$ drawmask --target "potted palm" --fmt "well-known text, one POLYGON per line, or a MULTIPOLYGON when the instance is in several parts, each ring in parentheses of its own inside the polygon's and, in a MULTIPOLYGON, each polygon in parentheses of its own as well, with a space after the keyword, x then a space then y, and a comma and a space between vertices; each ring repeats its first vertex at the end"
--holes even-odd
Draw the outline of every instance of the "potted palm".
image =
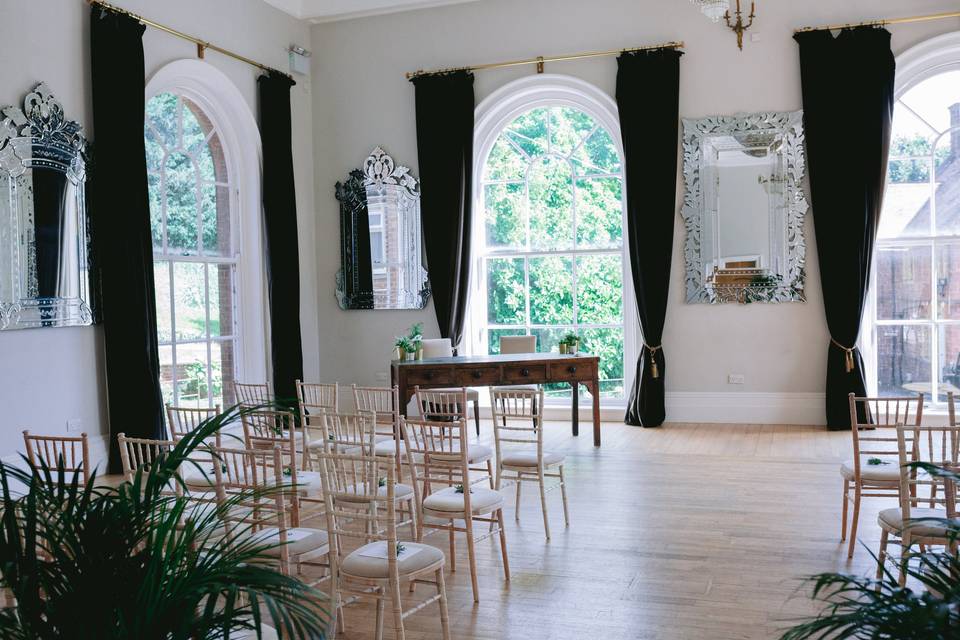
MULTIPOLYGON (((274 547, 256 535, 223 537, 225 515, 258 497, 258 492, 247 492, 188 514, 189 499, 169 494, 172 483, 180 482, 177 470, 205 440, 238 417, 242 410, 233 409, 208 420, 131 480, 116 487, 103 487, 95 473, 84 486, 61 468, 33 467, 22 469, 0 462, 3 513, 0 517, 0 587, 12 595, 17 606, 0 610, 0 637, 13 640, 49 640, 69 638, 127 640, 204 640, 266 636, 269 624, 284 638, 329 638, 326 595, 290 576, 285 576, 267 564, 267 552, 274 547), (23 496, 11 489, 16 483, 26 487, 23 496)), ((262 492, 286 490, 279 486, 262 492)))

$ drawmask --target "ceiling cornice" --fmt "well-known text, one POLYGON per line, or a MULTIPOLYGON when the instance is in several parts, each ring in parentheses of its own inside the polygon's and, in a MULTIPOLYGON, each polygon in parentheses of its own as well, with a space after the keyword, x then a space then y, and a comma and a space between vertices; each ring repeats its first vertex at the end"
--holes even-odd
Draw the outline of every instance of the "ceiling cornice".
POLYGON ((365 17, 479 1, 480 0, 264 0, 264 1, 296 18, 316 23, 330 22, 365 17))

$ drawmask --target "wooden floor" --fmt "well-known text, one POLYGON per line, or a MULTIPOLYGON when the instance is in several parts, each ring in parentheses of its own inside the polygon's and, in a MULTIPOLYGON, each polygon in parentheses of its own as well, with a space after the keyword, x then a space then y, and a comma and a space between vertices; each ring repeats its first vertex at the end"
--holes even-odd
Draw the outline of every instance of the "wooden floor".
MULTIPOLYGON (((708 640, 776 638, 792 618, 813 611, 800 587, 798 577, 826 570, 866 572, 874 568, 868 551, 861 547, 850 565, 839 541, 841 484, 838 464, 850 451, 850 434, 811 427, 758 425, 669 424, 657 429, 641 429, 613 423, 603 425, 603 447, 595 450, 588 434, 574 439, 565 423, 547 424, 547 449, 565 452, 572 524, 564 530, 559 491, 548 494, 553 539, 545 542, 535 484, 524 486, 520 524, 513 520, 514 491, 506 491, 507 534, 512 580, 504 582, 497 544, 493 539, 478 544, 481 603, 472 603, 465 543, 458 544, 457 572, 447 576, 452 635, 456 639, 647 639, 708 640)), ((373 605, 357 603, 346 608, 347 632, 338 636, 350 640, 373 638, 373 605)), ((438 610, 435 604, 406 619, 407 639, 440 638, 438 610)), ((863 503, 860 538, 875 551, 879 537, 875 516, 882 502, 876 498, 863 503)), ((424 540, 446 550, 446 534, 437 534, 424 540)), ((393 638, 392 620, 388 614, 384 638, 393 638)))

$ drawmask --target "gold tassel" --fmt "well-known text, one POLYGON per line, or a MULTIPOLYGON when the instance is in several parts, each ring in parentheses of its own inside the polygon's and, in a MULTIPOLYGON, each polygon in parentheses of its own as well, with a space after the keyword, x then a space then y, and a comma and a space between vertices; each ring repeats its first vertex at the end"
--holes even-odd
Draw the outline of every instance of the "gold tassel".
POLYGON ((846 371, 849 373, 854 370, 855 366, 854 358, 852 349, 848 349, 845 356, 846 364, 846 371))
POLYGON ((653 347, 649 345, 643 344, 648 349, 650 357, 651 367, 651 377, 654 379, 660 378, 658 366, 656 360, 656 352, 663 347, 660 345, 653 347))
POLYGON ((845 352, 845 368, 847 373, 853 372, 855 368, 854 349, 856 348, 848 348, 841 344, 831 337, 831 342, 845 352))

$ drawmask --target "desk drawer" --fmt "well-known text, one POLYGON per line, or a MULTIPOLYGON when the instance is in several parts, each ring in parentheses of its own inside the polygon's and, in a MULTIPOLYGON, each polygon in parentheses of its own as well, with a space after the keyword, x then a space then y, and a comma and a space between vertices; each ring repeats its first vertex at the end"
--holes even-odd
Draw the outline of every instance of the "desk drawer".
POLYGON ((407 374, 407 384, 411 386, 419 385, 442 386, 454 386, 458 384, 456 372, 451 369, 443 368, 411 367, 407 374))
POLYGON ((503 367, 503 381, 507 384, 533 382, 538 383, 546 380, 546 364, 530 364, 528 365, 512 365, 503 367))
POLYGON ((462 386, 481 386, 496 385, 500 383, 500 371, 499 367, 472 367, 459 369, 459 384, 462 386))
POLYGON ((578 381, 591 380, 594 376, 594 366, 592 362, 580 362, 558 363, 551 363, 549 367, 549 377, 550 381, 578 381))

